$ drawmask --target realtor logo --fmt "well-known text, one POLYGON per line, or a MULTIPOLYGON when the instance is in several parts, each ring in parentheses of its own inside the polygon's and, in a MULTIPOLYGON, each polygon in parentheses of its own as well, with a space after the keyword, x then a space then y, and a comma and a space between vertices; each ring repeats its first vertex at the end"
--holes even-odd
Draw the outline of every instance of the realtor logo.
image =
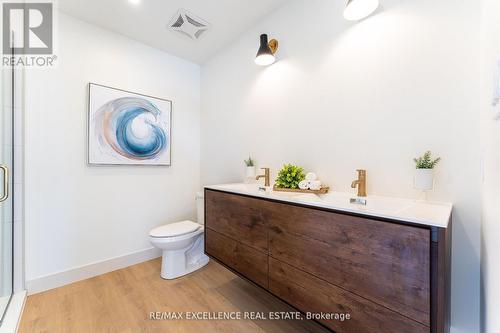
POLYGON ((43 55, 52 54, 53 50, 53 3, 3 3, 3 51, 4 55, 11 54, 13 50, 15 54, 22 54, 43 55))

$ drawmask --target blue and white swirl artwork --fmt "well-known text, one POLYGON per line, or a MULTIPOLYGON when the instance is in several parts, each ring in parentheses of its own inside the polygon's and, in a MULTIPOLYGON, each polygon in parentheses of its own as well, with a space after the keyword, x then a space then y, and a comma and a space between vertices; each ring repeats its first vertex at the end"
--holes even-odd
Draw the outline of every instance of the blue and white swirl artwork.
POLYGON ((171 101, 131 93, 94 84, 90 84, 89 121, 89 164, 112 164, 155 165, 170 165, 170 155, 171 135, 170 131, 171 111, 171 101))

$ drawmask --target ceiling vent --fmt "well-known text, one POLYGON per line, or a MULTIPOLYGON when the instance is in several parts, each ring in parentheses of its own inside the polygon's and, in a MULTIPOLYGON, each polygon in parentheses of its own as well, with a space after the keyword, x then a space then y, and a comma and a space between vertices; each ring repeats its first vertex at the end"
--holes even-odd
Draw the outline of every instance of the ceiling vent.
POLYGON ((210 28, 210 24, 197 16, 181 8, 173 18, 169 25, 171 29, 180 33, 194 40, 198 39, 210 28))

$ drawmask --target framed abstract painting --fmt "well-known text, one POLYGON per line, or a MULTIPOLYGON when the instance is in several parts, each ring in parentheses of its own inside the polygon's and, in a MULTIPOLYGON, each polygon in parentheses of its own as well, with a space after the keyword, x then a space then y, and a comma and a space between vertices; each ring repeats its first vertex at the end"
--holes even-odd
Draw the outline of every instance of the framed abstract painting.
POLYGON ((171 166, 171 134, 172 102, 168 100, 140 94, 96 84, 90 82, 89 87, 88 120, 88 165, 146 165, 171 166))

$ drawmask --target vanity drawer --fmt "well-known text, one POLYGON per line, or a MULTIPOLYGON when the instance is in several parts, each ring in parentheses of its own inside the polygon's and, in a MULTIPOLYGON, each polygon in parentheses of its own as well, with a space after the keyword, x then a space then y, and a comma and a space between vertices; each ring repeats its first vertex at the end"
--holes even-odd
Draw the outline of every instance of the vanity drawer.
POLYGON ((224 193, 206 190, 205 193, 205 226, 223 235, 236 239, 240 242, 258 250, 266 253, 268 252, 267 227, 267 223, 263 217, 261 207, 263 202, 258 199, 251 198, 224 193))
POLYGON ((307 273, 274 259, 269 258, 269 290, 276 295, 304 312, 321 313, 335 313, 350 314, 350 319, 345 321, 333 320, 318 320, 323 324, 338 333, 362 332, 367 333, 402 333, 430 333, 430 328, 377 304, 337 287, 307 273))
POLYGON ((205 246, 207 254, 217 259, 226 265, 255 283, 265 288, 268 288, 268 255, 260 252, 250 247, 236 241, 217 232, 207 228, 205 232, 205 246))
POLYGON ((357 217, 284 204, 268 202, 265 212, 269 225, 269 240, 270 256, 298 268, 342 288, 428 326, 430 325, 430 231, 426 229, 357 217))

